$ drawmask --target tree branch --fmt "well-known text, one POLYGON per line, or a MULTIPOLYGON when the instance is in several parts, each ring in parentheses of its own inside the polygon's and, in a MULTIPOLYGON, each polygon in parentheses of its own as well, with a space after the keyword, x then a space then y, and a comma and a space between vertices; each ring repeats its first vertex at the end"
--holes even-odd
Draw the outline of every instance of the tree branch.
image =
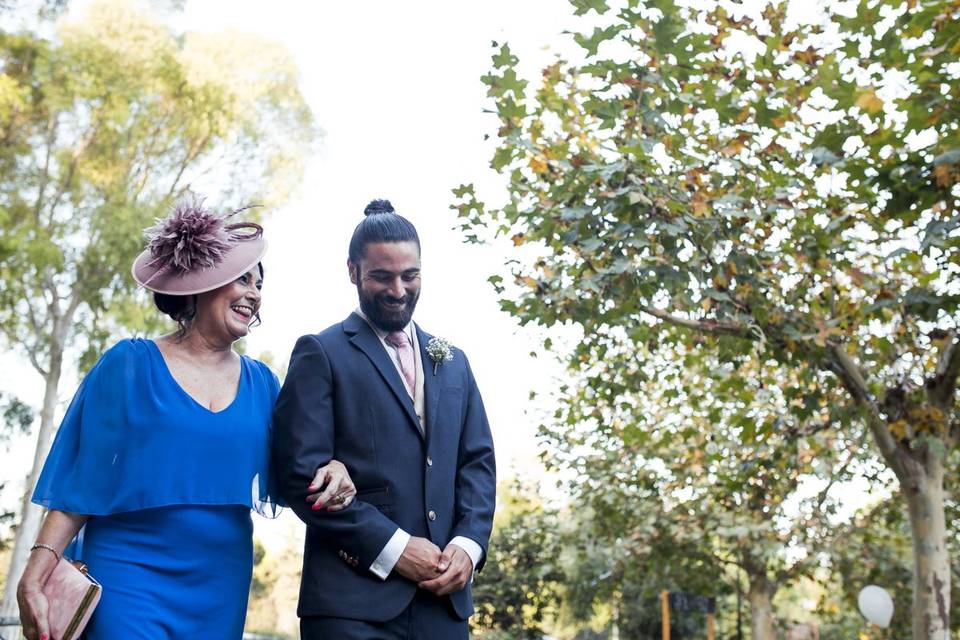
POLYGON ((52 148, 55 142, 57 125, 57 120, 55 116, 48 120, 48 127, 47 131, 44 162, 37 189, 37 198, 34 209, 34 218, 37 224, 40 224, 42 211, 44 205, 46 192, 50 177, 50 171, 51 159, 53 155, 52 148))
POLYGON ((71 159, 64 176, 56 193, 50 202, 48 216, 48 225, 52 225, 54 220, 56 211, 62 198, 70 186, 72 182, 81 158, 93 142, 99 132, 100 127, 102 123, 99 119, 92 127, 85 139, 82 139, 80 144, 71 155, 71 159))
POLYGON ((55 322, 56 318, 60 317, 60 297, 56 282, 49 272, 45 272, 42 277, 42 279, 47 290, 50 294, 50 299, 47 303, 48 311, 50 315, 50 319, 55 322))
POLYGON ((49 375, 49 371, 40 364, 37 351, 35 347, 23 345, 27 353, 31 364, 35 369, 45 380, 49 375))
POLYGON ((31 364, 45 380, 48 375, 48 371, 40 364, 37 350, 35 346, 28 345, 21 337, 12 332, 9 328, 4 325, 0 325, 0 328, 6 336, 7 341, 12 345, 20 345, 26 352, 29 360, 31 364))
POLYGON ((861 439, 861 442, 856 443, 850 451, 846 461, 842 464, 838 470, 831 474, 830 478, 827 484, 817 496, 815 511, 819 513, 828 496, 829 492, 837 482, 846 472, 852 462, 857 456, 859 450, 863 443, 861 439))
POLYGON ((24 302, 28 311, 27 316, 34 334, 39 337, 42 333, 42 329, 38 320, 29 295, 26 295, 29 290, 28 284, 23 276, 21 276, 21 286, 25 295, 24 296, 24 302))
POLYGON ((797 560, 791 565, 779 571, 776 581, 773 582, 778 588, 789 584, 802 576, 809 575, 819 567, 819 559, 816 554, 812 554, 797 560))
POLYGON ((941 350, 934 375, 926 381, 926 385, 930 401, 934 406, 946 412, 951 408, 953 398, 956 387, 957 378, 960 373, 960 342, 956 338, 955 331, 949 331, 946 346, 941 350))
POLYGON ((211 134, 207 134, 193 147, 188 146, 186 155, 180 165, 179 169, 170 185, 168 192, 168 197, 172 197, 184 174, 187 169, 206 149, 207 145, 211 138, 211 134))
POLYGON ((673 315, 661 310, 641 305, 640 310, 663 321, 673 325, 704 333, 723 335, 731 335, 744 338, 751 338, 750 328, 740 323, 726 322, 726 323, 710 320, 693 320, 673 315))
POLYGON ((856 405, 865 410, 868 427, 873 435, 883 457, 901 481, 907 481, 909 473, 901 458, 898 446, 881 415, 876 400, 869 391, 865 378, 859 367, 847 352, 842 344, 827 342, 827 350, 831 357, 828 368, 836 374, 853 399, 856 405))
MULTIPOLYGON (((155 125, 150 133, 144 137, 144 141, 137 146, 138 153, 131 162, 128 172, 130 180, 133 185, 133 195, 131 202, 137 203, 141 194, 148 184, 154 168, 151 159, 160 159, 172 154, 172 145, 161 147, 159 141, 162 133, 169 125, 171 117, 171 111, 167 108, 162 116, 157 118, 155 125)), ((131 127, 128 133, 131 137, 136 127, 131 127)))

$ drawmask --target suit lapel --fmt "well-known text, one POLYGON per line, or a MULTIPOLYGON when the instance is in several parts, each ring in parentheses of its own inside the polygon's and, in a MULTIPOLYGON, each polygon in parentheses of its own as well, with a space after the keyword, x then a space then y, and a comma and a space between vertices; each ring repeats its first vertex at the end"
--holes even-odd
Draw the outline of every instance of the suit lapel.
POLYGON ((440 396, 441 377, 444 370, 443 366, 437 367, 434 376, 434 363, 430 358, 427 352, 427 346, 432 336, 424 331, 415 323, 419 346, 424 378, 424 404, 425 420, 428 426, 428 437, 439 424, 436 413, 440 396))
POLYGON ((344 330, 350 336, 349 341, 369 358, 406 413, 412 427, 419 436, 423 437, 414 408, 413 403, 395 366, 380 340, 369 325, 362 318, 355 314, 351 314, 343 323, 344 330))

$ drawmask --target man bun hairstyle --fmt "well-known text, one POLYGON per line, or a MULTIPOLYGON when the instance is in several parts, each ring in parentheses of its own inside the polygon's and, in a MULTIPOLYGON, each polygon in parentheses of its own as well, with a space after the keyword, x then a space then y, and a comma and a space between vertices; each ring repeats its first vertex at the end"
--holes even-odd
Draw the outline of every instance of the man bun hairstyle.
POLYGON ((374 199, 364 208, 364 215, 367 216, 383 213, 396 213, 390 201, 385 199, 374 199))
POLYGON ((367 204, 364 210, 364 218, 355 229, 349 245, 349 260, 355 264, 359 264, 367 245, 372 243, 415 242, 419 252, 420 248, 419 237, 413 223, 397 213, 388 199, 374 199, 367 204))

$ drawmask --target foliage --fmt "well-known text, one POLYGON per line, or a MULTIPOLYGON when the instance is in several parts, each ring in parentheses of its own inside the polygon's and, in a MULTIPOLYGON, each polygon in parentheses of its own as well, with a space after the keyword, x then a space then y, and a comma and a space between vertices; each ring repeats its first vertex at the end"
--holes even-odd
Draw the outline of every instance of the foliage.
POLYGON ((69 0, 0 0, 0 14, 16 12, 21 13, 27 11, 35 12, 38 18, 43 19, 48 19, 55 18, 62 14, 66 9, 69 0))
MULTIPOLYGON (((824 585, 825 591, 818 608, 824 622, 823 631, 824 637, 858 630, 865 625, 858 611, 857 596, 863 587, 870 584, 878 585, 886 589, 894 599, 894 614, 888 634, 890 638, 905 638, 910 636, 910 600, 912 573, 910 529, 908 519, 895 496, 878 502, 860 511, 844 543, 826 548, 830 570, 824 585)), ((957 478, 948 478, 948 493, 951 497, 946 504, 948 531, 947 539, 953 559, 960 557, 960 504, 957 500, 957 478)), ((960 603, 956 598, 951 601, 951 619, 953 634, 960 632, 960 603)), ((960 584, 960 562, 953 560, 952 571, 954 584, 960 584)))
MULTIPOLYGON (((567 388, 552 423, 541 428, 551 463, 573 473, 567 486, 575 502, 593 510, 593 518, 584 521, 586 537, 616 551, 606 558, 591 558, 581 564, 607 576, 608 588, 592 590, 590 605, 627 592, 649 600, 665 588, 716 596, 730 591, 730 566, 744 572, 750 582, 764 586, 768 605, 778 590, 804 576, 813 576, 821 561, 815 553, 797 551, 822 548, 845 532, 838 519, 838 485, 851 477, 851 465, 859 464, 864 456, 862 437, 851 439, 834 428, 844 418, 842 406, 817 406, 804 413, 791 406, 805 395, 789 383, 788 372, 747 361, 736 368, 708 358, 706 370, 697 369, 689 355, 667 347, 649 351, 624 343, 606 354, 603 364, 590 367, 576 388, 567 388)), ((579 585, 592 584, 590 579, 577 578, 570 597, 575 603, 579 585)), ((589 607, 580 606, 580 617, 589 616, 589 607)))
MULTIPOLYGON (((28 432, 35 419, 35 412, 31 407, 12 394, 5 392, 0 392, 0 415, 2 415, 2 422, 0 422, 0 447, 6 448, 11 438, 28 432)), ((15 513, 7 511, 0 511, 0 525, 4 525, 14 517, 15 513)), ((0 550, 6 549, 8 542, 5 537, 0 536, 0 550)), ((0 491, 4 489, 4 484, 0 482, 0 491)))
POLYGON ((48 372, 51 347, 88 343, 83 363, 89 365, 113 332, 107 320, 144 329, 151 318, 129 297, 134 288, 125 268, 142 245, 141 230, 191 188, 209 192, 217 209, 227 210, 236 203, 281 201, 300 172, 300 162, 313 136, 310 113, 296 87, 296 75, 291 62, 277 45, 231 34, 177 36, 133 4, 101 2, 91 6, 83 17, 60 22, 57 40, 49 41, 32 34, 0 33, 0 225, 0 327, 11 345, 24 350, 40 373, 48 372), (244 74, 223 74, 222 68, 245 68, 244 74))
MULTIPOLYGON (((571 519, 563 539, 564 599, 565 613, 581 626, 595 618, 597 612, 609 607, 609 619, 604 621, 609 628, 616 627, 621 638, 661 638, 661 615, 660 594, 663 590, 721 597, 727 592, 722 566, 701 546, 674 535, 675 531, 662 512, 649 510, 650 502, 620 504, 630 520, 642 519, 656 523, 659 534, 636 527, 636 535, 626 534, 619 524, 608 525, 605 511, 595 511, 586 505, 571 519)), ((704 621, 702 615, 673 613, 671 625, 672 638, 703 637, 704 621)))
POLYGON ((2 409, 3 427, 0 431, 0 442, 6 442, 13 436, 26 433, 34 422, 35 414, 34 409, 12 394, 5 392, 0 392, 0 411, 2 409))
MULTIPOLYGON (((879 453, 904 486, 920 490, 903 494, 917 515, 943 512, 937 497, 948 452, 957 448, 960 428, 955 392, 960 355, 957 337, 960 168, 960 67, 960 7, 958 3, 880 0, 830 4, 813 20, 799 21, 782 2, 754 11, 724 2, 688 3, 630 0, 613 9, 605 0, 572 3, 578 16, 595 12, 593 28, 571 34, 578 52, 545 68, 537 87, 520 77, 509 45, 498 46, 486 83, 501 125, 492 167, 508 176, 509 199, 500 207, 487 207, 468 184, 454 191, 461 228, 470 241, 506 236, 521 249, 510 262, 510 273, 491 276, 505 309, 524 323, 579 325, 583 337, 569 355, 570 368, 590 375, 591 395, 572 398, 586 408, 597 398, 630 412, 631 389, 617 381, 618 368, 635 366, 653 346, 675 348, 689 370, 703 374, 716 363, 737 372, 747 363, 757 389, 767 368, 801 430, 818 418, 838 422, 846 442, 857 442, 866 426, 879 453)), ((937 554, 916 577, 924 587, 915 591, 915 637, 945 637, 946 613, 931 595, 950 600, 942 577, 950 562, 937 554)), ((942 550, 943 532, 914 520, 913 535, 924 538, 918 549, 942 550)), ((757 421, 753 437, 783 436, 782 421, 757 421)), ((633 436, 640 452, 646 445, 642 435, 633 436)))
POLYGON ((504 486, 498 492, 498 512, 485 566, 476 576, 473 588, 476 614, 470 621, 479 637, 492 640, 498 638, 521 638, 540 639, 544 633, 544 624, 555 617, 560 601, 559 589, 564 579, 556 559, 560 546, 558 513, 542 505, 537 495, 537 488, 515 481, 510 487, 504 486))
MULTIPOLYGON (((492 165, 510 175, 510 203, 492 210, 476 200, 470 185, 456 190, 462 227, 469 234, 490 227, 542 255, 514 266, 517 291, 506 292, 502 304, 523 322, 580 322, 585 337, 573 356, 573 363, 602 362, 614 327, 627 332, 631 341, 697 345, 706 332, 716 337, 709 345, 724 361, 737 362, 756 353, 795 368, 816 394, 825 388, 819 373, 840 358, 835 351, 856 352, 868 377, 866 392, 881 398, 886 386, 910 392, 933 367, 938 347, 946 347, 959 299, 947 276, 956 271, 956 234, 951 233, 957 186, 932 176, 950 156, 956 137, 953 101, 922 130, 938 137, 924 154, 891 153, 886 164, 895 177, 909 170, 899 157, 928 161, 920 202, 893 197, 891 177, 867 179, 873 155, 811 145, 847 145, 852 131, 904 138, 919 134, 917 119, 884 118, 835 72, 837 66, 866 65, 873 60, 843 49, 807 42, 826 27, 803 25, 786 30, 785 6, 771 5, 759 20, 735 19, 721 6, 695 12, 680 4, 630 2, 605 29, 574 37, 587 54, 609 40, 631 48, 624 63, 592 54, 580 67, 561 60, 544 70, 544 81, 530 101, 507 44, 494 57, 494 71, 485 78, 501 119, 501 143, 492 165), (762 48, 753 59, 723 42, 746 38, 762 48), (827 89, 845 100, 828 110, 827 89), (825 186, 831 177, 857 190, 825 186), (708 24, 710 33, 697 33, 693 20, 708 24), (827 149, 837 160, 823 162, 827 149)), ((919 431, 902 434, 912 441, 947 436, 948 416, 920 416, 920 400, 910 397, 919 431)), ((938 53, 937 66, 918 62, 927 77, 954 92, 958 86, 944 56, 938 53)), ((922 31, 953 45, 957 21, 940 21, 922 31)), ((925 5, 902 16, 903 29, 935 19, 937 13, 925 5)), ((916 110, 910 93, 889 106, 916 110)), ((852 30, 849 20, 831 23, 852 30)), ((883 42, 897 39, 893 28, 883 42)))

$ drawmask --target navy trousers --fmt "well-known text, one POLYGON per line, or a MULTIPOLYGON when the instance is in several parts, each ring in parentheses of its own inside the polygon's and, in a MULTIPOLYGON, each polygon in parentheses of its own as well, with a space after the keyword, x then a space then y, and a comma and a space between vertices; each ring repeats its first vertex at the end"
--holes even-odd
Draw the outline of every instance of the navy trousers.
POLYGON ((301 617, 301 640, 467 640, 469 636, 468 622, 454 616, 448 597, 440 598, 425 590, 417 590, 415 597, 404 611, 394 619, 384 622, 372 622, 345 618, 323 617, 301 617))

